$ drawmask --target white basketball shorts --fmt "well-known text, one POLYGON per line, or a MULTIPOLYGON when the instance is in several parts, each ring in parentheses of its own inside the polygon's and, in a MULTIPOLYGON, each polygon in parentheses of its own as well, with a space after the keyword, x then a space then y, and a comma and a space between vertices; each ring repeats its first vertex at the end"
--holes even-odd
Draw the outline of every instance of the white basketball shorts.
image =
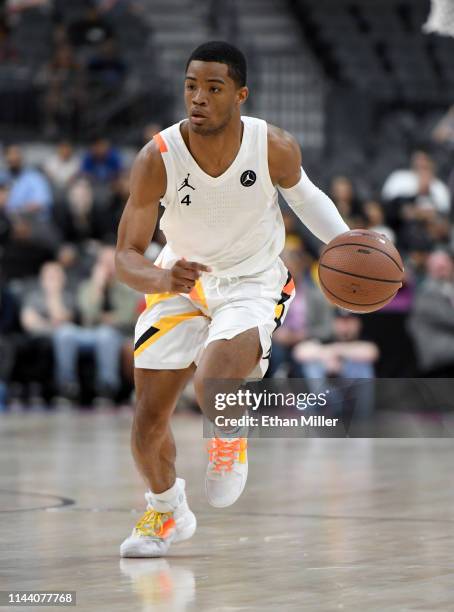
POLYGON ((259 274, 250 276, 220 278, 207 273, 202 274, 189 294, 162 293, 146 295, 146 308, 136 323, 134 355, 136 368, 151 369, 184 369, 193 363, 197 365, 205 348, 211 342, 222 339, 230 339, 251 328, 258 327, 262 349, 262 358, 252 376, 257 378, 264 375, 268 367, 272 333, 283 322, 295 292, 294 281, 280 257, 271 268, 259 274))

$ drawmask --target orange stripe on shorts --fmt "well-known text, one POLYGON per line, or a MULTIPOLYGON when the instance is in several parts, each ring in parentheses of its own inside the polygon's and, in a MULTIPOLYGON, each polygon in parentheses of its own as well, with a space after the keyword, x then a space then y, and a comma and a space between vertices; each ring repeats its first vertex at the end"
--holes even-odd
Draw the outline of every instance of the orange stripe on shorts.
POLYGON ((285 293, 288 295, 290 295, 293 291, 295 288, 295 284, 293 278, 291 278, 289 282, 285 285, 283 289, 283 293, 285 293))
POLYGON ((158 144, 159 150, 162 153, 169 151, 165 142, 160 133, 156 133, 153 138, 156 142, 158 144))

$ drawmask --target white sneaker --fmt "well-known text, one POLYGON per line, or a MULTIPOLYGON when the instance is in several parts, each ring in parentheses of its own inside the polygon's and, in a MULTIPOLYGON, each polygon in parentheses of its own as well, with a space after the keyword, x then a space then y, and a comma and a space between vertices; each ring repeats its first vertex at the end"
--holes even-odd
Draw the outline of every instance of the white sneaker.
POLYGON ((207 468, 205 484, 207 498, 211 505, 218 508, 230 506, 239 498, 245 486, 248 472, 247 447, 247 438, 233 438, 229 439, 213 437, 210 441, 208 448, 209 456, 209 463, 207 468))
POLYGON ((162 509, 164 503, 159 500, 159 494, 155 495, 150 490, 144 495, 148 503, 146 511, 134 528, 131 535, 120 546, 120 557, 161 557, 167 553, 171 544, 191 538, 195 532, 197 523, 195 516, 189 508, 185 493, 185 481, 181 479, 176 479, 181 488, 177 503, 174 507, 169 507, 168 511, 157 511, 154 506, 162 509))

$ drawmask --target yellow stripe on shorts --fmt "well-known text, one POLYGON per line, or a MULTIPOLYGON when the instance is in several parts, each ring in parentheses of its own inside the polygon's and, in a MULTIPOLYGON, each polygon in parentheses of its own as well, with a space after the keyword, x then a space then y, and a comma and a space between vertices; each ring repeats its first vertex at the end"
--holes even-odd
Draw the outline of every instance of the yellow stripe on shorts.
POLYGON ((204 315, 198 310, 185 313, 165 316, 160 319, 149 328, 137 341, 135 345, 134 356, 136 357, 142 353, 145 349, 180 323, 191 318, 204 315))
POLYGON ((176 296, 178 294, 170 292, 165 293, 145 294, 146 308, 147 310, 157 303, 176 296))

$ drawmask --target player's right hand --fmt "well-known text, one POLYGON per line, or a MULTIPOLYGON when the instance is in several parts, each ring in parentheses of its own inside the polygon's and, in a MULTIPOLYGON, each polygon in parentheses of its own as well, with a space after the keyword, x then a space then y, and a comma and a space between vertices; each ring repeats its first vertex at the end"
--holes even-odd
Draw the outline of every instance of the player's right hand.
POLYGON ((165 291, 179 293, 190 293, 199 277, 202 272, 211 272, 211 268, 205 265, 195 262, 188 261, 183 258, 177 261, 168 271, 167 282, 168 287, 165 291))

